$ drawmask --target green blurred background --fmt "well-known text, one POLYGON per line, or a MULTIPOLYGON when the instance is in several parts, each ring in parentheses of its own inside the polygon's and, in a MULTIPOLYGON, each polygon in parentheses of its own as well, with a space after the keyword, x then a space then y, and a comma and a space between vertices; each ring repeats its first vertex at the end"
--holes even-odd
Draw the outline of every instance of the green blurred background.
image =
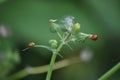
MULTIPOLYGON (((62 49, 61 53, 64 57, 64 59, 74 56, 79 56, 80 55, 80 51, 86 50, 86 48, 93 52, 92 57, 93 58, 86 61, 79 59, 82 61, 78 64, 76 64, 57 70, 56 69, 53 73, 52 80, 96 80, 103 74, 111 68, 120 61, 120 6, 120 1, 118 0, 0 0, 0 80, 5 77, 23 69, 23 68, 28 67, 43 66, 41 65, 49 64, 51 56, 51 53, 43 49, 37 48, 33 48, 22 53, 22 49, 27 48, 26 44, 31 41, 33 41, 37 44, 49 45, 48 44, 49 39, 54 39, 54 38, 58 40, 58 37, 54 34, 49 31, 49 19, 56 19, 60 20, 66 16, 74 16, 76 21, 76 22, 80 22, 81 26, 81 31, 87 33, 91 33, 96 34, 100 37, 97 41, 87 40, 84 44, 80 44, 72 45, 74 47, 74 51, 70 51, 69 48, 65 47, 62 49)), ((19 80, 45 80, 46 74, 47 73, 42 73, 44 74, 32 75, 31 75, 21 79, 19 80)), ((120 71, 117 72, 117 73, 112 76, 109 80, 120 80, 120 71)), ((57 57, 57 61, 62 60, 60 57, 57 57)))

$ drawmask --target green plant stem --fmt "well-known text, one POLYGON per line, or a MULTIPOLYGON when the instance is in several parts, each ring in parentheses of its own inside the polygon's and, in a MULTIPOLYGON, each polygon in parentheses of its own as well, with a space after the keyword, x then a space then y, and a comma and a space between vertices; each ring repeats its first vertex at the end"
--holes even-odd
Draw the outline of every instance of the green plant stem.
POLYGON ((52 57, 51 59, 49 68, 47 73, 46 80, 50 80, 51 78, 53 68, 57 55, 61 49, 67 39, 70 35, 70 33, 67 37, 66 35, 66 39, 65 37, 57 49, 57 51, 55 52, 53 52, 52 57))
POLYGON ((52 72, 52 71, 55 61, 57 54, 58 53, 53 53, 50 64, 47 75, 46 80, 50 80, 52 72))
POLYGON ((16 73, 5 78, 2 80, 16 80, 20 79, 29 75, 29 72, 25 69, 22 70, 16 73))
POLYGON ((62 41, 62 37, 60 33, 58 31, 57 34, 62 41))
POLYGON ((58 51, 59 52, 63 45, 63 43, 61 43, 57 49, 57 52, 53 52, 52 57, 51 59, 49 68, 47 73, 46 80, 50 80, 52 73, 53 68, 55 61, 55 60, 57 56, 58 51))
POLYGON ((111 69, 98 79, 99 80, 106 80, 111 76, 117 71, 120 69, 120 62, 111 69))

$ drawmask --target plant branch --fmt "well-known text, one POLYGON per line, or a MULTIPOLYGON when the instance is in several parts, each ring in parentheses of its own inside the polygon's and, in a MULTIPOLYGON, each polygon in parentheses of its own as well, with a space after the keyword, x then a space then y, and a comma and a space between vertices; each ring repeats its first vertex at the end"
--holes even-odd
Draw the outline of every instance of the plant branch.
POLYGON ((52 56, 49 68, 47 73, 46 80, 50 80, 52 74, 52 70, 55 62, 56 56, 57 58, 57 53, 53 53, 52 56))
POLYGON ((62 42, 57 49, 57 53, 56 50, 54 53, 53 51, 52 58, 51 59, 49 68, 47 73, 46 80, 50 80, 52 74, 52 70, 55 62, 55 60, 57 56, 57 54, 61 49, 64 44, 62 42))
POLYGON ((120 62, 117 64, 111 69, 98 79, 99 80, 106 80, 111 76, 117 71, 120 69, 120 62))
POLYGON ((61 40, 62 38, 62 37, 60 33, 58 31, 57 34, 58 35, 61 40))

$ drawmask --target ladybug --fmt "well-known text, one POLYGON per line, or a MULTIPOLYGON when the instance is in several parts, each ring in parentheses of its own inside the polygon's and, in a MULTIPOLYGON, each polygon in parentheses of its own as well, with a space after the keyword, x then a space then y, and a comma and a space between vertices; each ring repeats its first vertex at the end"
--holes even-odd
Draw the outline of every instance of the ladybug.
POLYGON ((98 37, 97 35, 91 35, 90 38, 91 39, 95 41, 99 38, 98 37))
POLYGON ((35 46, 35 43, 34 42, 30 42, 29 41, 28 46, 31 47, 35 46))

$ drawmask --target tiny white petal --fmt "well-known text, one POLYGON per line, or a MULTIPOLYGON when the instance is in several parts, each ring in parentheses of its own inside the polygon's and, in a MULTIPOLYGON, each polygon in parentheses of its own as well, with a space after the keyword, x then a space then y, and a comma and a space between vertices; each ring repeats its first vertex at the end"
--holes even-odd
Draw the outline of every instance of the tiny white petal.
POLYGON ((58 20, 56 19, 50 19, 49 22, 56 22, 58 20))

